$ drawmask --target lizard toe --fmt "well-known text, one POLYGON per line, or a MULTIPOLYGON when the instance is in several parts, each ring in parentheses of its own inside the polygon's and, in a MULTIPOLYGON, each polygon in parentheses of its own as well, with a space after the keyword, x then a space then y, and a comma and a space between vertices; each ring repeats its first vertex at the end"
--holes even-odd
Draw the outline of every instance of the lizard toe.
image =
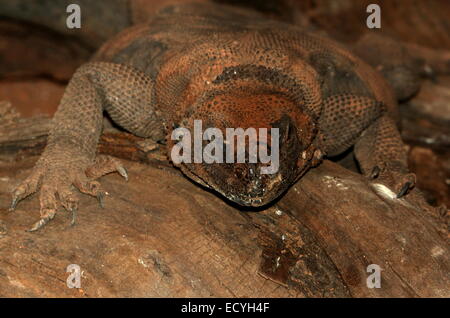
POLYGON ((39 169, 37 169, 26 179, 17 187, 13 190, 11 204, 9 210, 14 211, 18 203, 23 199, 27 197, 37 191, 40 182, 42 177, 42 174, 39 169))
POLYGON ((26 231, 33 232, 38 230, 47 224, 51 220, 53 219, 56 214, 57 206, 56 189, 53 185, 49 184, 43 184, 40 194, 40 220, 33 224, 31 228, 26 231))
POLYGON ((43 209, 45 210, 41 210, 41 215, 47 215, 43 217, 42 216, 40 220, 33 224, 33 225, 29 230, 28 228, 27 232, 34 232, 38 230, 48 223, 49 222, 55 217, 56 211, 52 209, 43 209))
POLYGON ((60 201, 62 205, 66 210, 72 214, 71 226, 75 225, 77 210, 78 212, 78 202, 79 200, 77 196, 66 186, 62 187, 64 188, 58 191, 60 201))
POLYGON ((95 161, 93 165, 89 167, 86 171, 86 175, 91 179, 97 179, 106 174, 114 172, 118 172, 127 182, 128 180, 128 175, 126 170, 120 160, 110 156, 98 156, 95 161))
POLYGON ((416 182, 416 178, 415 174, 411 173, 408 173, 408 174, 401 176, 399 181, 395 187, 396 192, 397 194, 397 198, 400 198, 404 196, 409 193, 410 190, 415 187, 416 182))
POLYGON ((96 181, 87 179, 83 177, 78 180, 75 184, 79 191, 85 194, 96 197, 99 203, 100 207, 104 208, 104 199, 107 194, 107 192, 103 190, 100 183, 96 181))

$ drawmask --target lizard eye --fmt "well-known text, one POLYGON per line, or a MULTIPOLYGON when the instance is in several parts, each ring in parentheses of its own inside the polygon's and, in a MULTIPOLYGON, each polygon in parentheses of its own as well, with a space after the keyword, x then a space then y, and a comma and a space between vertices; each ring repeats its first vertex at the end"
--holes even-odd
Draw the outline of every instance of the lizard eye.
POLYGON ((290 133, 291 131, 290 124, 289 121, 286 125, 284 139, 285 142, 289 142, 291 138, 290 133))
POLYGON ((294 137, 297 133, 297 130, 294 124, 289 116, 285 115, 283 115, 281 119, 276 122, 272 124, 274 128, 279 128, 280 144, 289 144, 295 140, 293 139, 299 139, 294 137))

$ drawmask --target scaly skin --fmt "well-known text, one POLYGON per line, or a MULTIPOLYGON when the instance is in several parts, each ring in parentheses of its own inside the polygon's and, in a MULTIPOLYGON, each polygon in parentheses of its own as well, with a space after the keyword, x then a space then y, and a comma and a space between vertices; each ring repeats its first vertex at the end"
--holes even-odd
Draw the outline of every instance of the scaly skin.
POLYGON ((22 199, 40 189, 41 219, 31 230, 36 230, 53 218, 56 212, 58 199, 67 210, 76 211, 78 201, 72 186, 84 193, 102 198, 104 193, 96 178, 115 170, 127 178, 125 170, 117 160, 110 158, 96 158, 95 151, 102 128, 102 114, 105 110, 117 124, 134 134, 160 142, 167 141, 169 151, 174 142, 169 138, 174 127, 193 128, 193 120, 203 120, 203 128, 267 128, 276 127, 280 129, 280 168, 276 174, 262 176, 259 171, 261 164, 244 163, 236 164, 182 164, 176 165, 191 179, 215 190, 230 200, 242 205, 259 206, 267 204, 278 197, 310 168, 320 163, 324 155, 333 156, 355 145, 355 153, 364 174, 389 187, 401 197, 415 184, 415 176, 408 172, 404 147, 395 125, 396 103, 393 93, 378 73, 336 43, 304 32, 296 27, 266 19, 252 12, 213 4, 169 6, 147 24, 128 29, 104 45, 91 62, 83 66, 75 73, 66 90, 54 119, 54 126, 50 134, 47 147, 30 176, 13 193, 13 207, 22 199))

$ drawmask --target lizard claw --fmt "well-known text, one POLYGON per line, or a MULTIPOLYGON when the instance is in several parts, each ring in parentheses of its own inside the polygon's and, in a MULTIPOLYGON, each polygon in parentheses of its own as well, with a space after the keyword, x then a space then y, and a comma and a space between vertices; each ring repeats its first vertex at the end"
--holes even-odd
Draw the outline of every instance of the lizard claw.
POLYGON ((48 210, 47 216, 43 217, 30 228, 31 229, 25 230, 28 232, 34 232, 38 230, 44 226, 51 220, 53 219, 56 213, 55 211, 50 210, 49 212, 48 210))
POLYGON ((403 197, 414 184, 410 181, 407 181, 400 190, 397 194, 397 198, 399 198, 403 197))
POLYGON ((33 225, 30 229, 26 230, 28 232, 32 232, 36 231, 41 228, 48 223, 51 219, 49 218, 45 218, 41 219, 33 225))
POLYGON ((106 193, 101 191, 97 193, 97 199, 101 208, 104 208, 104 200, 106 193))
POLYGON ((128 175, 126 169, 122 166, 118 166, 117 168, 117 172, 127 181, 128 181, 128 175))
POLYGON ((394 188, 398 191, 397 192, 396 198, 400 198, 404 196, 409 193, 411 189, 415 186, 416 182, 416 178, 415 174, 409 173, 405 174, 402 174, 395 179, 400 179, 400 180, 396 185, 394 188))
POLYGON ((77 210, 77 208, 74 208, 69 211, 72 213, 72 217, 71 221, 70 226, 74 226, 76 222, 77 210))
POLYGON ((379 166, 375 166, 372 170, 372 172, 370 174, 370 178, 372 179, 376 179, 379 175, 381 171, 380 167, 379 166))
POLYGON ((19 202, 19 200, 18 196, 16 196, 14 195, 12 199, 11 204, 9 210, 10 211, 14 211, 16 207, 18 202, 19 202))

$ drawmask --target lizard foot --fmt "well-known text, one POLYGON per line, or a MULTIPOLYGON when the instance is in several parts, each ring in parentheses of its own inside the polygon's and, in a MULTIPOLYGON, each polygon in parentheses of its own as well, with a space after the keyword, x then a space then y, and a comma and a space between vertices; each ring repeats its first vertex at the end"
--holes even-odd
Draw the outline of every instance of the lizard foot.
POLYGON ((389 188, 392 193, 391 197, 399 198, 403 197, 411 191, 415 186, 416 182, 416 178, 415 174, 411 173, 405 172, 401 169, 397 169, 394 164, 393 166, 386 164, 382 165, 378 165, 373 168, 369 176, 372 181, 377 184, 381 184, 389 188))
POLYGON ((415 187, 416 181, 416 174, 404 172, 404 170, 392 169, 381 168, 376 165, 369 176, 372 180, 372 186, 379 195, 391 200, 401 199, 401 203, 420 210, 420 211, 429 213, 438 220, 439 227, 439 231, 447 235, 450 230, 449 225, 448 210, 446 206, 444 205, 437 207, 432 206, 426 201, 425 197, 419 189, 415 187))
POLYGON ((72 214, 71 226, 75 224, 76 215, 79 201, 78 197, 73 191, 73 185, 82 193, 87 194, 97 198, 101 207, 104 206, 104 198, 106 193, 101 187, 100 183, 94 180, 105 174, 116 171, 126 179, 128 178, 126 171, 120 162, 116 159, 108 157, 99 157, 91 167, 84 169, 85 165, 80 162, 69 162, 61 163, 61 161, 40 161, 35 168, 30 176, 15 189, 12 194, 12 201, 10 210, 14 210, 19 201, 40 190, 40 220, 33 225, 28 231, 32 232, 41 228, 55 217, 58 205, 58 201, 66 210, 72 214))

